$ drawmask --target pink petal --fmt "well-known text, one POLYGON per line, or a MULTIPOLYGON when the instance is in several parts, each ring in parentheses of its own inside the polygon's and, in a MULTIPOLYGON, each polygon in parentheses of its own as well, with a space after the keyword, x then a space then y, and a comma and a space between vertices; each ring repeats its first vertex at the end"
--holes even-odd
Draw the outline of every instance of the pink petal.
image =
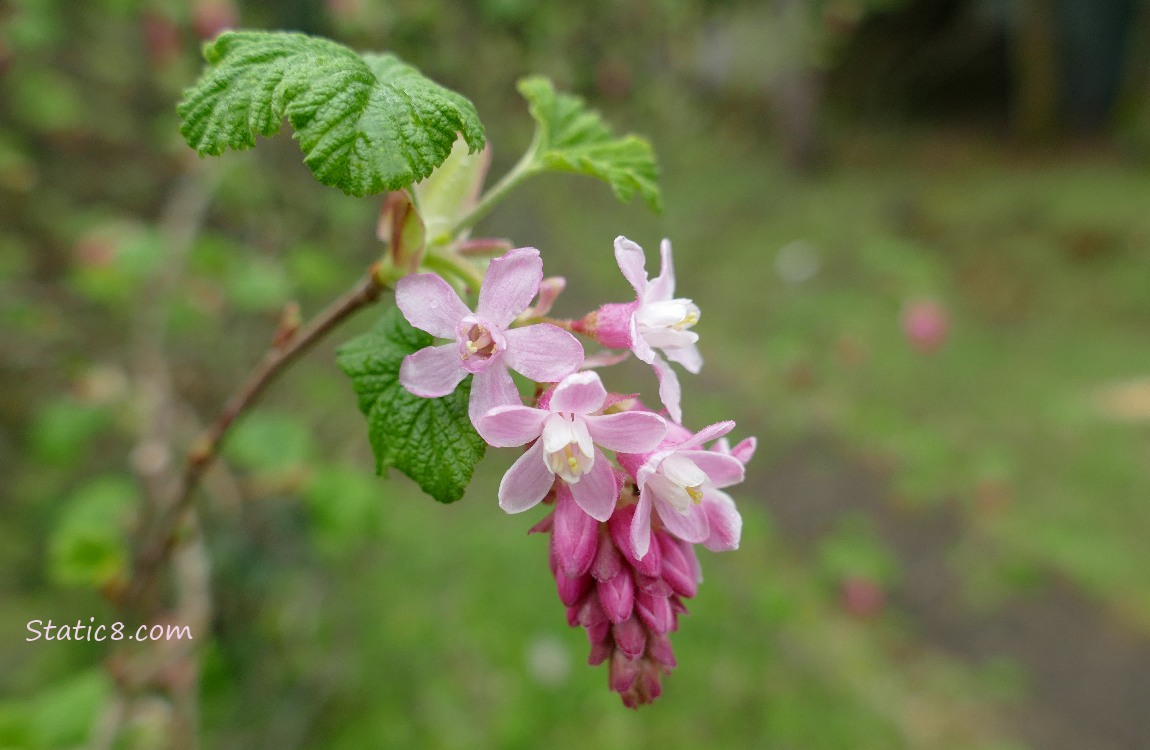
POLYGON ((596 449, 592 468, 575 483, 569 486, 576 503, 592 518, 599 521, 606 521, 610 518, 615 506, 619 491, 613 470, 604 455, 596 449))
POLYGON ((652 495, 651 491, 644 487, 640 492, 640 496, 630 528, 630 544, 635 557, 640 560, 646 556, 651 544, 651 517, 652 495))
POLYGON ((705 443, 723 436, 733 430, 736 425, 735 421, 729 420, 714 423, 703 428, 686 440, 676 446, 678 450, 688 450, 697 449, 705 443))
POLYGON ((696 504, 690 504, 686 514, 681 514, 671 505, 656 496, 654 500, 655 507, 663 524, 670 533, 682 540, 691 543, 701 543, 709 537, 709 528, 707 516, 702 507, 696 504))
POLYGON ((507 348, 503 355, 505 362, 514 370, 537 382, 557 382, 576 370, 583 361, 583 348, 577 339, 569 333, 551 324, 536 324, 507 330, 504 334, 507 342, 507 348))
POLYGON ((648 364, 653 364, 658 356, 655 351, 637 331, 637 324, 633 316, 629 322, 629 331, 628 335, 631 342, 631 350, 638 359, 648 364))
POLYGON ((543 264, 536 248, 518 248, 510 251, 501 257, 491 261, 484 278, 480 291, 476 314, 503 330, 518 315, 526 309, 538 291, 543 277, 543 264))
POLYGON ((651 412, 632 411, 605 415, 583 417, 594 442, 609 450, 630 453, 643 453, 653 450, 664 437, 667 431, 666 424, 662 418, 651 412))
POLYGON ((682 413, 680 405, 681 389, 676 373, 668 363, 656 354, 652 362, 659 384, 659 397, 671 418, 676 422, 682 422, 682 413))
POLYGON ((745 477, 745 465, 733 456, 712 451, 696 450, 680 451, 676 453, 689 459, 706 474, 713 485, 721 488, 741 483, 745 477))
POLYGON ((397 282, 395 294, 396 303, 410 324, 439 338, 456 338, 456 326, 462 318, 472 314, 449 284, 436 274, 418 274, 404 277, 397 282))
POLYGON ((607 393, 597 373, 583 371, 566 376, 557 386, 552 393, 549 407, 551 411, 581 414, 590 414, 601 408, 607 397, 607 393))
POLYGON ((675 286, 675 276, 673 264, 671 244, 669 239, 663 239, 660 245, 661 267, 659 276, 652 280, 648 287, 648 294, 646 299, 650 301, 672 300, 675 286))
POLYGON ((400 368, 399 381, 412 394, 426 398, 436 398, 451 394, 468 373, 460 365, 457 345, 453 342, 439 346, 427 347, 405 357, 400 368))
POLYGON ((690 345, 663 349, 664 353, 668 359, 683 366, 689 372, 693 374, 698 374, 701 370, 703 363, 702 357, 697 347, 693 344, 690 345))
POLYGON ((529 407, 512 405, 497 407, 482 416, 476 426, 477 430, 487 443, 495 447, 512 447, 522 445, 540 436, 544 422, 548 415, 546 411, 529 407))
POLYGON ((640 246, 624 237, 619 235, 614 242, 616 260, 624 276, 634 289, 639 300, 643 300, 648 286, 648 279, 645 267, 645 255, 640 246))
MULTIPOLYGON (((494 360, 485 371, 475 374, 472 382, 469 405, 469 415, 472 422, 478 428, 479 420, 491 410, 501 406, 517 406, 522 404, 518 391, 505 364, 500 360, 494 360)), ((451 345, 456 352, 457 347, 451 345)))
POLYGON ((739 443, 732 449, 729 450, 730 454, 745 465, 752 459, 757 447, 757 439, 754 437, 748 437, 739 443))
POLYGON ((561 482, 557 488, 552 541, 558 564, 563 574, 568 577, 577 576, 587 572, 595 558, 599 542, 598 523, 584 512, 574 501, 567 486, 561 482))
POLYGON ((604 349, 585 357, 580 369, 588 369, 606 367, 620 363, 628 358, 632 353, 628 350, 620 350, 604 349))
POLYGON ((539 503, 551 488, 554 478, 543 459, 542 441, 538 441, 508 469, 501 481, 498 493, 500 507, 508 513, 518 513, 529 509, 539 503))
POLYGON ((732 497, 718 490, 712 489, 705 492, 702 503, 709 525, 709 534, 704 543, 707 548, 717 552, 737 549, 740 542, 742 521, 732 497))

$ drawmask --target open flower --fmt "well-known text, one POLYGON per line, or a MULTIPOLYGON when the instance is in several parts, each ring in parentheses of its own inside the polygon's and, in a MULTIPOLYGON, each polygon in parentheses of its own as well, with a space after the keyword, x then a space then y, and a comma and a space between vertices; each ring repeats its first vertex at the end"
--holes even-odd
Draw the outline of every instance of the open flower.
MULTIPOLYGON (((745 468, 740 458, 721 450, 704 450, 703 444, 727 434, 735 425, 732 420, 713 424, 688 437, 661 445, 657 451, 644 455, 618 454, 620 464, 634 476, 640 495, 630 529, 630 540, 635 557, 642 559, 650 549, 652 510, 657 514, 662 524, 671 534, 688 543, 703 543, 710 549, 719 551, 737 548, 741 531, 741 519, 732 499, 720 489, 743 482, 745 468)), ((750 457, 743 443, 738 446, 741 456, 750 457)))
POLYGON ((621 235, 615 241, 615 256, 622 273, 635 290, 637 298, 634 303, 615 303, 602 306, 595 314, 594 332, 599 342, 608 347, 629 349, 641 360, 652 365, 658 378, 660 399, 673 419, 681 423, 681 390, 676 373, 657 350, 661 350, 670 361, 680 364, 695 375, 702 367, 702 358, 696 346, 698 335, 688 330, 699 321, 700 309, 689 299, 673 297, 675 282, 670 241, 665 239, 661 243, 661 268, 659 276, 649 281, 645 267, 645 256, 641 247, 621 235))
POLYGON ((489 443, 498 447, 521 446, 532 440, 536 441, 512 466, 504 476, 499 489, 500 506, 509 513, 523 512, 539 503, 547 495, 557 475, 567 484, 576 503, 591 517, 603 522, 610 517, 618 496, 618 487, 612 467, 598 446, 614 451, 641 452, 654 449, 666 435, 667 427, 662 418, 650 412, 630 411, 611 414, 594 414, 602 409, 608 395, 596 372, 585 371, 567 375, 546 398, 546 408, 534 408, 518 405, 496 407, 479 419, 478 430, 489 443))
POLYGON ((444 280, 435 274, 408 275, 396 284, 396 303, 410 324, 439 338, 452 339, 450 343, 427 347, 405 357, 400 370, 400 383, 415 395, 431 398, 449 395, 468 374, 474 374, 468 413, 478 430, 479 417, 498 405, 522 404, 508 368, 538 382, 556 382, 579 367, 583 359, 583 348, 571 334, 547 323, 509 329, 509 324, 527 307, 538 291, 542 277, 542 262, 535 248, 519 248, 491 261, 483 280, 474 314, 444 280))

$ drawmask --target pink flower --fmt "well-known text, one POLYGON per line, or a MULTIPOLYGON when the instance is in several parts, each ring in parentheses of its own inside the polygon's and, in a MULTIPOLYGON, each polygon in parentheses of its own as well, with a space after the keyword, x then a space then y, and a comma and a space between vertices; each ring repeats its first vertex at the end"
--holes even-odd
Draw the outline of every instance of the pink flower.
MULTIPOLYGON (((652 453, 642 455, 618 454, 620 464, 634 476, 640 495, 630 530, 630 543, 637 559, 642 559, 651 547, 652 509, 669 533, 688 543, 704 543, 709 549, 720 551, 738 548, 741 531, 741 518, 732 499, 720 489, 742 482, 745 474, 744 464, 737 456, 718 450, 703 450, 703 443, 723 436, 736 426, 732 420, 713 424, 688 437, 677 436, 652 453)), ((748 458, 754 448, 745 441, 737 447, 741 455, 748 458)))
POLYGON ((534 408, 518 405, 496 407, 480 418, 477 428, 488 442, 497 447, 513 447, 536 441, 508 470, 500 484, 499 493, 500 506, 509 513, 522 512, 538 504, 547 494, 557 476, 566 482, 577 504, 590 516, 601 521, 610 517, 618 495, 618 488, 612 467, 597 445, 615 451, 638 452, 653 450, 665 436, 667 428, 662 418, 650 412, 630 411, 611 414, 594 414, 603 408, 608 396, 596 372, 585 371, 567 375, 542 402, 546 408, 534 408))
POLYGON ((672 361, 680 364, 693 374, 698 374, 702 365, 702 358, 696 346, 698 335, 689 330, 700 318, 700 310, 690 299, 673 297, 675 281, 670 240, 663 240, 660 247, 662 266, 658 277, 649 281, 645 267, 645 254, 640 246, 620 235, 615 241, 615 256, 622 273, 636 291, 636 302, 603 305, 595 315, 595 335, 603 346, 629 349, 641 360, 652 365, 658 378, 660 399, 675 422, 683 420, 680 406, 681 390, 676 373, 656 350, 660 350, 672 361))
POLYGON ((510 323, 525 310, 538 291, 542 278, 542 262, 535 248, 519 248, 491 261, 483 281, 476 310, 473 314, 446 281, 433 273, 404 276, 396 285, 396 303, 410 324, 439 338, 454 339, 451 343, 428 347, 406 356, 400 368, 400 383, 416 396, 432 398, 449 395, 468 374, 474 374, 468 413, 478 430, 478 418, 494 407, 522 403, 508 368, 538 382, 556 382, 579 367, 583 359, 582 345, 570 334, 548 323, 509 329, 510 323))

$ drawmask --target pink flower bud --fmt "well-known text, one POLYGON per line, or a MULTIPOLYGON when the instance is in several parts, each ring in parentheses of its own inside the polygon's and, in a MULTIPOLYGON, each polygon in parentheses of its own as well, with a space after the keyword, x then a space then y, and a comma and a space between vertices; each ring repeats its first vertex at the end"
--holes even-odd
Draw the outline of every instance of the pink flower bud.
POLYGON ((555 576, 560 600, 568 607, 573 607, 583 599, 591 589, 593 582, 591 577, 586 574, 575 577, 571 577, 562 574, 555 576))
POLYGON ((609 675, 610 689, 621 694, 626 693, 632 689, 640 675, 641 669, 641 663, 637 660, 628 658, 623 652, 616 650, 611 661, 609 675))
POLYGON ((668 598, 655 596, 640 591, 634 598, 634 609, 645 625, 657 634, 664 634, 677 628, 676 619, 669 602, 668 598))
POLYGON ((617 648, 630 658, 637 659, 643 654, 646 644, 646 636, 644 628, 636 617, 632 616, 622 622, 614 624, 611 629, 617 648))
POLYGON ((597 587, 599 602, 608 619, 613 623, 619 623, 630 617, 632 611, 634 599, 634 589, 631 574, 627 571, 623 571, 608 581, 600 581, 597 587))
POLYGON ((662 555, 662 566, 661 571, 663 580, 667 582, 675 593, 685 597, 692 598, 697 592, 696 572, 694 566, 684 553, 681 545, 666 534, 656 534, 660 551, 662 555))
POLYGON ((553 548, 560 568, 568 578, 579 576, 588 571, 594 559, 598 545, 599 523, 583 511, 571 496, 570 490, 566 484, 560 483, 556 495, 552 539, 553 548))

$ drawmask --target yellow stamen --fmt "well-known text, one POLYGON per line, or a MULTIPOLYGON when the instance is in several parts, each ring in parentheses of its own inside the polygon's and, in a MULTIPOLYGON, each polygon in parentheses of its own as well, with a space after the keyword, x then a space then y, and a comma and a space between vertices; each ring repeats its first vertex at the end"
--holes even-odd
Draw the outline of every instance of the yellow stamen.
POLYGON ((692 500, 695 504, 700 504, 703 494, 697 487, 691 487, 689 486, 684 488, 692 500))
POLYGON ((670 326, 675 330, 682 331, 695 325, 699 320, 699 314, 691 310, 682 320, 670 326))

